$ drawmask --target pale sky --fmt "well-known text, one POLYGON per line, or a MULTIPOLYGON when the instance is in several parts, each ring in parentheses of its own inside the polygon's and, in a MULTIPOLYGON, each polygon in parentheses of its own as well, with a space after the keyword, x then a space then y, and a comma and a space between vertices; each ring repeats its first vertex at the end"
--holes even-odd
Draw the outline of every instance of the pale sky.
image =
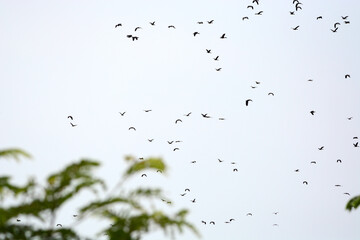
MULTIPOLYGON (((345 212, 346 201, 360 193, 360 149, 353 146, 355 136, 360 136, 360 77, 359 62, 360 50, 359 1, 312 1, 302 0, 302 9, 290 15, 289 11, 296 10, 292 0, 260 1, 258 6, 250 1, 191 0, 175 1, 146 0, 128 1, 0 1, 0 124, 0 148, 20 147, 33 155, 33 160, 19 162, 1 161, 0 174, 11 174, 15 183, 23 183, 31 176, 42 182, 49 174, 61 169, 67 164, 85 157, 102 161, 102 166, 97 175, 106 180, 111 189, 126 167, 123 157, 129 155, 140 157, 161 156, 170 167, 167 176, 147 171, 147 178, 136 176, 130 180, 129 187, 144 186, 161 187, 168 198, 175 203, 171 206, 158 202, 152 203, 169 214, 184 207, 190 210, 188 220, 196 225, 205 240, 229 239, 360 240, 360 210, 345 212), (201 220, 217 222, 215 226, 203 225, 201 220), (127 38, 128 34, 139 36, 137 42, 127 38), (73 116, 76 127, 71 127, 68 115, 73 116), (340 23, 337 32, 331 32, 336 22, 340 23), (212 118, 204 119, 200 113, 208 113, 212 118), (349 24, 345 24, 341 16, 348 16, 349 24), (182 197, 185 188, 190 188, 191 192, 182 197), (245 99, 253 99, 249 106, 245 106, 245 99), (171 140, 181 140, 181 143, 167 144, 171 140), (231 218, 236 220, 228 224, 224 224, 231 218), (219 39, 224 32, 228 38, 219 39), (179 117, 183 123, 174 124, 179 117), (169 29, 168 25, 174 25, 177 29, 169 29), (261 17, 254 14, 263 10, 261 17), (128 131, 132 125, 137 131, 128 131), (299 25, 297 32, 291 29, 299 25), (195 30, 201 34, 194 37, 195 30), (123 117, 118 113, 127 111, 123 117), (144 109, 153 109, 145 114, 144 109), (123 26, 114 28, 119 22, 123 26), (183 115, 191 112, 189 118, 183 115), (189 201, 196 198, 196 204, 189 201), (219 61, 212 60, 218 55, 219 61), (250 211, 254 216, 246 216, 250 211)), ((62 208, 56 222, 68 227, 74 222, 72 215, 81 204, 85 204, 92 195, 84 192, 80 197, 62 208)), ((91 220, 76 227, 84 235, 91 236, 108 223, 91 220)), ((162 233, 154 232, 143 239, 149 240, 162 239, 162 233)), ((175 239, 188 240, 196 237, 187 231, 175 239)))

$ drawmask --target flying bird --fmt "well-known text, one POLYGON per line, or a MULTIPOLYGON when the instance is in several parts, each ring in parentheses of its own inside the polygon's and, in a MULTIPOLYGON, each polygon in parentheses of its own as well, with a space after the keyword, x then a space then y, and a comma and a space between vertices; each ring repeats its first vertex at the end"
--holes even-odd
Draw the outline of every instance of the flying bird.
POLYGON ((195 197, 192 201, 191 199, 191 202, 195 203, 196 201, 195 197))
POLYGON ((226 119, 224 118, 220 117, 222 118, 217 118, 222 121, 226 119))
POLYGON ((147 175, 146 174, 142 174, 141 177, 147 177, 147 175))
POLYGON ((145 113, 150 112, 153 110, 149 109, 148 110, 144 110, 144 112, 147 112, 145 113))
POLYGON ((316 161, 311 161, 311 164, 316 164, 316 161))
POLYGON ((219 159, 218 160, 220 163, 224 161, 220 159, 219 159))
POLYGON ((208 24, 213 24, 214 20, 211 20, 206 22, 208 22, 208 24))
POLYGON ((77 125, 70 122, 70 123, 72 127, 76 127, 77 125))
POLYGON ((247 213, 246 216, 253 216, 253 214, 251 213, 247 213))
POLYGON ((315 19, 319 20, 322 19, 322 16, 319 16, 315 19))
POLYGON ((169 145, 170 144, 171 144, 175 141, 167 141, 169 145))
POLYGON ((197 32, 194 32, 193 35, 194 37, 199 34, 201 33, 197 32))
POLYGON ((190 189, 187 188, 183 191, 187 192, 186 191, 190 192, 190 189))
POLYGON ((211 224, 215 225, 215 222, 214 221, 210 221, 210 225, 211 224))
POLYGON ((193 164, 197 162, 195 161, 191 161, 192 164, 193 162, 193 164))
POLYGON ((175 26, 173 25, 169 25, 168 28, 172 28, 175 29, 175 26))
POLYGON ((132 36, 132 39, 133 41, 138 40, 139 37, 135 36, 132 36))
POLYGON ((136 128, 134 127, 129 127, 128 131, 129 130, 133 130, 136 131, 136 128))
POLYGON ((248 99, 245 101, 245 105, 248 106, 250 101, 252 102, 252 99, 248 99))
POLYGON ((350 24, 350 21, 344 21, 345 24, 350 24))
POLYGON ((345 79, 350 78, 350 76, 351 75, 347 74, 345 75, 345 79))
POLYGON ((181 194, 179 195, 181 196, 185 196, 187 194, 185 193, 181 194))
POLYGON ((353 117, 349 117, 346 119, 351 120, 352 120, 353 117))
POLYGON ((340 163, 342 163, 342 161, 343 160, 339 159, 335 162, 340 163))
POLYGON ((315 111, 313 110, 309 112, 312 114, 310 115, 314 115, 315 113, 315 111))
POLYGON ((259 1, 257 0, 253 0, 252 3, 257 3, 255 4, 259 5, 259 1))
POLYGON ((238 170, 239 169, 235 168, 234 167, 233 172, 238 172, 238 170))
POLYGON ((232 218, 229 220, 231 222, 236 220, 232 218))
POLYGON ((122 116, 124 116, 126 112, 120 112, 118 113, 122 116))
POLYGON ((334 28, 337 28, 337 25, 341 25, 339 24, 341 23, 337 22, 334 24, 334 28))
POLYGON ((303 181, 303 184, 308 185, 308 182, 307 181, 303 181))
POLYGON ((341 187, 341 185, 337 184, 336 183, 335 187, 341 187))
POLYGON ((206 221, 202 221, 204 220, 200 221, 205 225, 206 225, 206 221))
POLYGON ((228 38, 224 35, 227 35, 225 33, 221 35, 220 39, 225 39, 228 38))
POLYGON ((350 196, 350 193, 346 192, 343 194, 350 196))
POLYGON ((293 171, 298 172, 301 170, 297 169, 293 171))
POLYGON ((199 22, 196 23, 198 24, 203 24, 203 22, 201 21, 199 22))
POLYGON ((153 26, 155 25, 155 21, 149 23, 153 26))
POLYGON ((318 150, 323 150, 324 148, 324 146, 320 146, 322 147, 318 148, 318 150))
POLYGON ((267 94, 270 95, 274 96, 274 93, 270 92, 270 93, 267 94))
POLYGON ((290 15, 295 15, 295 11, 289 11, 290 13, 290 15))
POLYGON ((119 23, 115 25, 115 28, 122 26, 122 25, 123 24, 119 23))
POLYGON ((354 138, 353 136, 353 139, 357 139, 359 138, 355 136, 354 138))
POLYGON ((354 147, 359 147, 358 143, 360 142, 355 142, 357 143, 353 143, 354 147))
POLYGON ((143 28, 139 27, 136 27, 134 31, 136 31, 143 28))
POLYGON ((174 148, 173 151, 179 150, 179 148, 174 148))
POLYGON ((337 33, 338 28, 334 28, 336 29, 330 29, 331 31, 335 33, 336 31, 337 33))
POLYGON ((20 219, 16 219, 17 222, 21 222, 21 220, 20 219))
POLYGON ((62 224, 57 224, 56 226, 62 227, 62 224))
POLYGON ((215 61, 218 61, 219 57, 220 56, 215 56, 217 57, 213 58, 215 61))
POLYGON ((176 125, 178 122, 182 122, 182 120, 181 119, 177 119, 175 122, 176 125))
POLYGON ((250 19, 246 16, 242 18, 243 21, 246 20, 250 19))
POLYGON ((201 112, 202 117, 206 118, 210 118, 210 117, 207 113, 203 114, 201 112))
POLYGON ((73 120, 73 117, 71 116, 67 116, 68 119, 73 120))
POLYGON ((211 53, 211 49, 206 49, 207 54, 208 53, 211 53))
POLYGON ((215 68, 216 71, 221 71, 222 68, 215 68))
POLYGON ((346 20, 348 17, 349 16, 341 16, 343 20, 346 20))
POLYGON ((263 11, 258 11, 260 12, 255 13, 255 15, 262 15, 263 11))
POLYGON ((251 8, 253 11, 254 7, 252 5, 248 5, 247 8, 251 8))
POLYGON ((280 212, 275 212, 272 214, 276 215, 280 212))
POLYGON ((73 217, 77 217, 79 215, 73 215, 73 217))
POLYGON ((256 84, 260 84, 262 82, 256 81, 255 82, 256 84))
POLYGON ((190 112, 186 114, 183 115, 189 117, 190 116, 192 112, 190 112))
POLYGON ((299 26, 299 25, 293 28, 291 29, 295 30, 298 30, 299 26))
POLYGON ((153 142, 154 139, 148 139, 149 142, 153 142))

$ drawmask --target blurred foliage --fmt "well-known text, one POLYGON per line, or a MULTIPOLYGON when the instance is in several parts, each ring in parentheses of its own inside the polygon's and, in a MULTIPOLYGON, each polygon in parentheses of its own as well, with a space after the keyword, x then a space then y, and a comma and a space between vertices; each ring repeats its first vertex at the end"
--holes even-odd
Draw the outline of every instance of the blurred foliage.
POLYGON ((354 197, 351 199, 349 201, 346 206, 346 208, 349 212, 350 211, 353 209, 357 209, 355 208, 359 207, 360 203, 360 195, 355 197, 354 197))
MULTIPOLYGON (((99 162, 87 159, 83 159, 78 162, 71 164, 60 171, 49 176, 44 186, 30 179, 24 186, 18 186, 11 183, 11 176, 0 176, 0 240, 21 240, 25 239, 38 240, 77 240, 84 239, 74 229, 56 224, 57 213, 62 206, 71 199, 75 197, 83 190, 89 190, 96 193, 100 190, 105 191, 106 187, 104 181, 94 176, 93 170, 101 166, 99 162), (10 200, 11 204, 4 204, 4 200, 10 200), (42 224, 32 224, 36 220, 42 224), (22 219, 26 216, 26 224, 22 219)), ((99 234, 106 234, 109 239, 136 240, 142 239, 143 235, 155 229, 161 229, 165 233, 174 236, 177 231, 181 232, 187 228, 197 235, 196 229, 186 220, 187 210, 181 210, 170 217, 157 209, 148 210, 143 204, 144 200, 159 200, 163 198, 161 189, 141 188, 133 190, 124 191, 122 186, 128 178, 144 170, 159 170, 165 173, 166 167, 163 161, 158 158, 151 158, 139 161, 129 156, 125 158, 130 164, 116 188, 102 199, 97 198, 81 208, 76 221, 80 222, 90 218, 88 216, 95 216, 101 219, 107 219, 111 224, 99 234)), ((5 158, 18 160, 22 157, 31 158, 29 154, 19 149, 0 150, 0 159, 5 158)))

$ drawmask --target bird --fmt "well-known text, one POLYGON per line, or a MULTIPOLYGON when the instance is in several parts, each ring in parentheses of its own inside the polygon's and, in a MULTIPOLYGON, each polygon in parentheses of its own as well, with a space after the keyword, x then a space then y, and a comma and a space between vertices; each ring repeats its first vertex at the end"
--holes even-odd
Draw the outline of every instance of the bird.
POLYGON ((273 226, 278 226, 278 224, 273 224, 273 226))
POLYGON ((231 222, 236 220, 232 218, 229 220, 231 222))
POLYGON ((171 144, 175 141, 167 141, 169 145, 170 144, 171 144))
POLYGON ((227 34, 223 33, 220 38, 221 39, 226 39, 228 37, 224 36, 227 34))
POLYGON ((334 24, 334 28, 337 28, 337 25, 341 25, 339 24, 341 23, 337 22, 334 24))
POLYGON ((208 24, 213 24, 214 20, 211 20, 206 22, 208 22, 208 24))
POLYGON ((343 194, 350 196, 350 193, 346 192, 343 194))
POLYGON ((151 22, 149 22, 153 27, 155 25, 155 21, 151 22))
POLYGON ((206 118, 210 118, 210 117, 207 113, 203 114, 201 112, 202 117, 206 118))
POLYGON ((189 117, 190 116, 192 112, 190 112, 186 114, 183 115, 189 117))
POLYGON ((185 193, 181 194, 179 195, 181 196, 185 196, 187 194, 185 193))
POLYGON ((70 116, 67 116, 68 119, 73 120, 73 117, 69 115, 70 116))
POLYGON ((224 118, 220 117, 222 118, 217 118, 222 121, 226 119, 224 118))
POLYGON ((352 120, 353 117, 349 117, 346 119, 351 120, 352 120))
POLYGON ((72 127, 76 127, 77 125, 70 122, 70 123, 72 127))
POLYGON ((245 101, 245 105, 248 106, 250 101, 252 102, 252 99, 248 99, 245 101))
POLYGON ((174 148, 173 151, 179 150, 179 148, 174 148))
POLYGON ((270 95, 274 96, 274 93, 270 92, 267 94, 270 95))
POLYGON ((253 216, 253 214, 251 213, 247 213, 246 216, 253 216))
POLYGON ((337 33, 338 28, 334 28, 336 29, 330 29, 331 31, 335 33, 336 31, 337 33))
POLYGON ((308 79, 309 83, 310 82, 314 81, 312 79, 308 79))
POLYGON ((262 15, 263 11, 258 11, 260 12, 255 13, 255 15, 262 15))
POLYGON ((256 84, 260 84, 262 82, 256 81, 255 82, 256 84))
POLYGON ((313 110, 309 112, 312 114, 310 115, 314 115, 315 113, 315 111, 313 110))
POLYGON ((293 28, 291 29, 295 30, 298 30, 299 26, 299 25, 293 28))
POLYGON ((224 161, 225 160, 218 159, 218 160, 220 163, 224 161))
POLYGON ((322 146, 317 149, 319 150, 323 150, 324 148, 324 146, 322 146))
POLYGON ((243 21, 246 20, 250 19, 246 16, 242 18, 243 21))
POLYGON ((251 86, 252 89, 255 89, 257 87, 255 86, 251 86))
POLYGON ((253 11, 254 7, 252 5, 248 5, 247 8, 251 8, 253 11))
POLYGON ((341 16, 343 20, 346 20, 348 17, 349 16, 341 16))
POLYGON ((134 31, 136 31, 143 28, 139 27, 136 27, 134 31))
POLYGON ((77 217, 79 215, 75 215, 74 213, 73 217, 77 217))
POLYGON ((191 202, 195 203, 196 201, 195 197, 192 201, 191 199, 191 202))
POLYGON ((342 163, 342 161, 343 160, 339 159, 335 162, 340 163, 342 163))
POLYGON ((211 49, 206 49, 207 54, 208 53, 211 53, 211 49))
POLYGON ((193 164, 197 162, 195 161, 191 161, 192 164, 193 162, 193 164))
POLYGON ((123 24, 119 23, 115 25, 115 28, 122 26, 122 25, 123 24))
POLYGON ((215 61, 218 61, 219 57, 220 56, 215 56, 217 57, 213 58, 215 61))
POLYGON ((153 111, 150 109, 145 110, 143 111, 147 113, 153 111))
POLYGON ((357 143, 353 143, 354 147, 359 147, 358 143, 360 142, 355 142, 357 143))
POLYGON ((135 36, 132 36, 132 39, 133 41, 138 40, 139 37, 135 36))
POLYGON ((62 227, 62 224, 57 224, 56 226, 62 227))
POLYGON ((127 35, 127 38, 132 38, 132 35, 127 35))
POLYGON ((202 23, 204 22, 201 21, 197 22, 197 24, 204 24, 202 23))
POLYGON ((345 24, 350 24, 350 21, 344 21, 345 24))
POLYGON ((311 164, 316 164, 316 161, 311 161, 311 164))
POLYGON ((122 116, 124 116, 126 112, 120 112, 118 113, 122 116))
POLYGON ((194 32, 193 35, 194 37, 199 34, 201 33, 197 32, 194 32))
POLYGON ((215 68, 216 71, 221 71, 222 68, 215 68))
POLYGON ((346 74, 345 77, 345 79, 352 77, 348 74, 346 74))
POLYGON ((147 177, 147 175, 146 174, 142 174, 141 177, 147 177))
POLYGON ((177 119, 175 122, 176 125, 178 122, 182 122, 182 120, 181 119, 177 119))
POLYGON ((257 3, 255 4, 259 5, 259 1, 257 0, 253 0, 252 3, 257 3))
POLYGON ((202 221, 204 220, 200 221, 205 225, 206 225, 206 221, 202 221))
POLYGON ((280 212, 275 212, 272 214, 276 215, 280 212))
POLYGON ((179 143, 183 141, 180 140, 176 140, 175 143, 179 143))
POLYGON ((175 26, 173 25, 169 25, 168 28, 172 28, 175 29, 175 26))
POLYGON ((136 131, 136 128, 134 127, 129 127, 128 131, 129 130, 133 130, 136 131))
POLYGON ((16 219, 17 222, 21 222, 21 220, 20 219, 16 219))
POLYGON ((187 188, 183 191, 187 192, 186 191, 190 192, 190 189, 187 188))
POLYGON ((233 163, 233 165, 237 163, 233 162, 231 162, 232 165, 233 163))
POLYGON ((308 185, 308 182, 307 181, 303 181, 303 184, 308 185))
POLYGON ((295 15, 295 11, 289 11, 290 13, 290 15, 295 15))
POLYGON ((233 172, 238 172, 238 170, 239 169, 235 168, 234 167, 233 172))
POLYGON ((335 187, 341 187, 341 185, 337 184, 336 183, 335 187))
POLYGON ((298 172, 301 170, 297 169, 293 171, 298 172))
POLYGON ((148 139, 149 142, 153 142, 154 139, 148 139))
POLYGON ((322 19, 322 16, 319 16, 315 19, 319 20, 322 19))
POLYGON ((215 222, 214 221, 210 221, 210 225, 211 224, 215 225, 215 222))
POLYGON ((357 139, 359 138, 355 136, 354 138, 353 136, 353 139, 357 139))

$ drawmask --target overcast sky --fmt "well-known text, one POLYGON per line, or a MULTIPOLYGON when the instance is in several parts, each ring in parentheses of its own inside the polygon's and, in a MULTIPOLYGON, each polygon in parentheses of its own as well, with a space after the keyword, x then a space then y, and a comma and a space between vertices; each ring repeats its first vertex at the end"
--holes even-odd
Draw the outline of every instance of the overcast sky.
MULTIPOLYGON (((249 1, 218 0, 182 1, 139 0, 133 1, 1 1, 0 6, 0 149, 19 147, 31 153, 34 160, 19 163, 8 161, 1 162, 0 174, 11 174, 17 183, 23 183, 32 175, 42 182, 46 176, 83 157, 99 160, 103 163, 97 174, 113 186, 126 166, 123 157, 128 154, 138 157, 162 156, 170 168, 167 176, 152 172, 147 172, 147 178, 136 176, 129 181, 130 186, 160 186, 174 203, 171 207, 158 203, 153 203, 168 213, 184 208, 190 209, 189 220, 197 226, 203 239, 287 239, 300 240, 339 239, 360 240, 360 211, 345 212, 345 205, 351 197, 360 194, 360 149, 353 146, 355 136, 360 136, 360 69, 359 1, 312 1, 302 0, 301 8, 292 15, 295 7, 291 0, 259 1, 259 6, 249 1), (215 226, 203 225, 201 220, 217 222, 215 226), (73 116, 76 127, 71 127, 68 115, 73 116), (130 34, 139 37, 135 42, 125 36, 130 34), (336 21, 340 23, 335 34, 332 30, 336 21), (181 198, 185 188, 190 188, 191 192, 181 198), (180 143, 167 144, 172 140, 182 140, 180 143), (208 114, 211 118, 202 118, 201 113, 208 114), (236 219, 230 224, 224 224, 231 218, 236 219), (246 107, 245 99, 253 99, 246 107), (341 16, 348 16, 346 25, 341 16), (181 123, 175 124, 177 118, 183 119, 181 123), (132 125, 137 131, 128 131, 132 125), (219 39, 224 32, 227 38, 219 39), (254 14, 263 10, 262 16, 254 14), (195 30, 201 34, 194 37, 195 30), (191 112, 189 118, 183 115, 191 112), (189 201, 196 198, 196 204, 189 201), (126 112, 123 117, 118 112, 126 112), (254 216, 246 216, 250 211, 254 216)), ((84 194, 62 209, 57 221, 65 226, 71 225, 78 206, 87 202, 89 195, 84 194)), ((89 221, 77 227, 83 235, 91 235, 101 229, 97 221, 89 221)), ((186 240, 195 238, 189 231, 176 238, 186 240)), ((161 233, 155 232, 144 239, 162 239, 161 233)))

